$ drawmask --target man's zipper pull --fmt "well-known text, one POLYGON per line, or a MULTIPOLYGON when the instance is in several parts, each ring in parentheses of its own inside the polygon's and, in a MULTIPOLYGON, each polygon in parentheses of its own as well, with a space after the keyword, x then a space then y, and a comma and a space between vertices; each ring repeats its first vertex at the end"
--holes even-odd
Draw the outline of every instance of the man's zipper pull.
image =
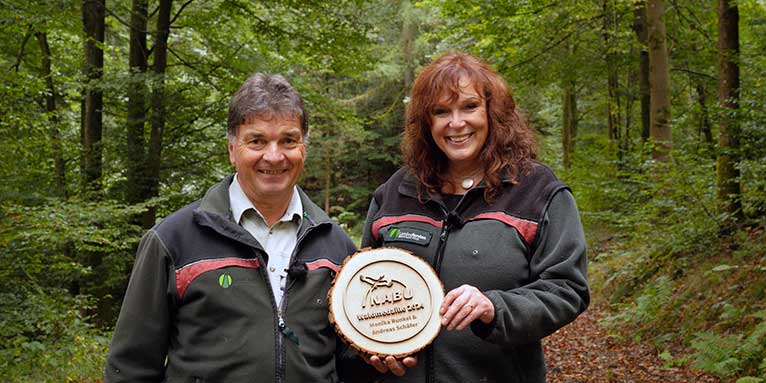
POLYGON ((299 340, 297 336, 293 330, 286 326, 284 319, 280 316, 278 319, 278 326, 283 335, 293 342, 297 345, 300 345, 299 340))

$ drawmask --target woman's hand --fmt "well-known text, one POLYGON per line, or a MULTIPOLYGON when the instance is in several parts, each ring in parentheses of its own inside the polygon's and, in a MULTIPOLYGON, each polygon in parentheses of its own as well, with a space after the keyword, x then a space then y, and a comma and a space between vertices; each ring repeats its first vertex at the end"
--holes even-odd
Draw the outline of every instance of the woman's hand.
POLYGON ((383 359, 377 356, 371 356, 369 357, 362 355, 363 360, 374 367, 378 372, 383 373, 390 372, 397 376, 404 376, 407 368, 411 368, 417 366, 417 356, 409 356, 402 359, 398 360, 392 356, 388 356, 383 359))
POLYGON ((454 289, 447 293, 441 306, 439 312, 442 317, 442 324, 448 330, 462 330, 469 326, 471 322, 478 319, 487 324, 491 323, 495 316, 494 306, 490 300, 481 292, 476 287, 468 285, 463 285, 454 289))

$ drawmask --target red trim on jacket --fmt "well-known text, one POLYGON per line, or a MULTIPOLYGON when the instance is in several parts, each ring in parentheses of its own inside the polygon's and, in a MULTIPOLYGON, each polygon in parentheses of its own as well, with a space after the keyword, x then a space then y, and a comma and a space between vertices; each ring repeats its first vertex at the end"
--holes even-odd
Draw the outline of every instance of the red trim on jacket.
POLYGON ((373 222, 371 231, 374 238, 378 240, 379 234, 378 232, 381 227, 393 224, 407 221, 412 222, 412 221, 426 223, 438 228, 442 228, 443 224, 442 222, 425 216, 410 214, 399 216, 393 216, 383 217, 373 222))
POLYGON ((258 259, 225 258, 223 259, 212 259, 195 262, 185 266, 175 271, 176 279, 176 286, 180 300, 182 298, 186 289, 192 281, 205 272, 231 266, 248 268, 252 269, 256 269, 260 267, 258 259))
POLYGON ((337 273, 339 269, 339 266, 327 259, 319 259, 311 262, 307 262, 306 265, 308 270, 314 270, 323 267, 328 268, 332 270, 337 273))
POLYGON ((486 219, 498 220, 516 229, 528 244, 532 244, 536 235, 538 224, 532 221, 526 220, 509 215, 502 212, 494 212, 490 213, 483 213, 469 219, 466 221, 470 221, 486 219))

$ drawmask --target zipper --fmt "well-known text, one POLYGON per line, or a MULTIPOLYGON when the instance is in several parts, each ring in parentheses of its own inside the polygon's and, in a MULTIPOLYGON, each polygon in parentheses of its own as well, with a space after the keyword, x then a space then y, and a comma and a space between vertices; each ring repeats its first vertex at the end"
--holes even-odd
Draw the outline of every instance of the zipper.
MULTIPOLYGON (((445 206, 441 203, 437 202, 437 204, 444 215, 443 223, 438 242, 433 266, 437 276, 439 276, 446 242, 451 228, 448 222, 449 214, 445 206)), ((426 383, 435 383, 435 376, 434 355, 433 344, 430 344, 426 350, 426 383)))
POLYGON ((449 213, 444 206, 440 202, 438 205, 444 215, 442 229, 439 235, 439 241, 437 247, 433 266, 438 277, 439 276, 441 267, 442 260, 444 255, 444 250, 445 246, 449 233, 451 229, 450 225, 448 221, 449 213))
MULTIPOLYGON (((267 262, 264 261, 264 257, 256 250, 256 256, 263 266, 259 270, 263 279, 264 279, 272 305, 272 311, 275 315, 275 319, 279 330, 275 335, 275 382, 280 383, 285 381, 285 359, 283 355, 283 340, 280 334, 286 326, 283 318, 281 309, 277 303, 274 294, 266 269, 267 262)), ((261 251, 266 252, 262 248, 261 251)))
MULTIPOLYGON (((450 233, 453 227, 449 221, 450 215, 443 203, 435 201, 444 215, 443 225, 439 237, 433 266, 437 276, 440 276, 441 265, 444 257, 445 246, 450 233)), ((426 348, 426 382, 431 383, 435 382, 435 373, 433 343, 426 348)), ((462 196, 453 210, 455 213, 463 203, 469 193, 477 189, 472 189, 462 196)))
MULTIPOLYGON (((286 371, 286 352, 283 337, 299 345, 299 339, 295 332, 287 326, 283 316, 286 311, 289 291, 289 287, 292 281, 289 272, 286 277, 285 286, 285 291, 283 292, 281 304, 277 306, 273 291, 267 277, 267 282, 270 291, 271 299, 276 309, 276 314, 277 326, 280 334, 276 334, 277 360, 276 368, 277 382, 284 382, 286 371)), ((288 264, 288 269, 293 265, 301 243, 308 233, 321 224, 308 227, 304 233, 296 239, 296 244, 288 264)), ((304 219, 310 218, 304 214, 304 219)))

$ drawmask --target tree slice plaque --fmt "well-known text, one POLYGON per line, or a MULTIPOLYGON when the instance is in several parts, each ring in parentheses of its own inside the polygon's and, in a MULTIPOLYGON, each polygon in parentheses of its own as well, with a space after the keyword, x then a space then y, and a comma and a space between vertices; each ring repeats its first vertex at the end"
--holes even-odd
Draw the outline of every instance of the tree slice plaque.
POLYGON ((435 272, 427 262, 405 250, 391 247, 373 249, 367 248, 359 251, 346 260, 336 276, 329 293, 330 307, 330 320, 335 326, 337 331, 351 346, 368 355, 377 355, 383 357, 389 355, 399 358, 416 353, 432 342, 441 329, 440 306, 444 298, 444 289, 435 272))

